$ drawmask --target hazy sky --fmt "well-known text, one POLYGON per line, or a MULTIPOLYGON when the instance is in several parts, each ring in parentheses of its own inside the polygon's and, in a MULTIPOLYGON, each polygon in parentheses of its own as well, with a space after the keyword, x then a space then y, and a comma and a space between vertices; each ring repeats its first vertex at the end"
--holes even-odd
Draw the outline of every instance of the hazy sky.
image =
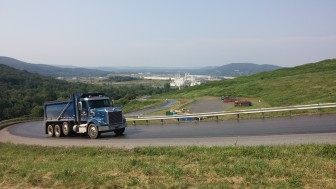
POLYGON ((0 56, 7 56, 28 62, 35 63, 69 65, 92 67, 97 66, 144 66, 167 67, 192 67, 224 65, 229 63, 246 62, 262 64, 272 64, 289 67, 336 57, 336 0, 184 0, 0 0, 0 56))

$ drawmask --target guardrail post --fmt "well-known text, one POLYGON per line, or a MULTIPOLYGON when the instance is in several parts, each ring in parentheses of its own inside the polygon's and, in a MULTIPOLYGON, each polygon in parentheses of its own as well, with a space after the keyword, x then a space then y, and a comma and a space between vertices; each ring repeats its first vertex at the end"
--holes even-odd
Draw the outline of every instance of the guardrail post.
POLYGON ((149 120, 146 120, 147 126, 149 124, 149 120))
POLYGON ((133 121, 133 125, 135 126, 136 125, 136 121, 133 121))
POLYGON ((240 114, 237 114, 237 119, 241 118, 240 117, 240 114))
POLYGON ((163 125, 163 119, 161 119, 161 125, 163 125))
POLYGON ((219 121, 219 117, 217 115, 216 117, 216 121, 219 121))
POLYGON ((264 119, 265 118, 264 113, 263 111, 262 113, 262 118, 264 119))

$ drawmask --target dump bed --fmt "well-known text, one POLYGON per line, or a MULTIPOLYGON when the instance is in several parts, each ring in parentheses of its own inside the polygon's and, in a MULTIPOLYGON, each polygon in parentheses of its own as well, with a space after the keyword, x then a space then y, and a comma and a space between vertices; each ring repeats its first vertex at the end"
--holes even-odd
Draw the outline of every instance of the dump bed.
POLYGON ((75 119, 75 105, 73 101, 67 101, 63 102, 54 102, 46 103, 44 108, 45 114, 44 120, 68 120, 75 119))

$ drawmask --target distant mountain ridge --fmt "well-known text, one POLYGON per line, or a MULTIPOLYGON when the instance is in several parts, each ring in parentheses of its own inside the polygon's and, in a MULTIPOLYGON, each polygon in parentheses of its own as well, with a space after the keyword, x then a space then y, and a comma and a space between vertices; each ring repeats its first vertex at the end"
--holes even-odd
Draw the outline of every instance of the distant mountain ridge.
POLYGON ((255 74, 260 72, 271 71, 276 70, 282 68, 282 67, 274 65, 264 64, 261 65, 252 63, 231 63, 229 64, 213 68, 204 69, 198 73, 208 75, 227 76, 235 77, 242 76, 246 76, 255 74))
POLYGON ((82 68, 78 67, 72 68, 63 68, 55 66, 48 65, 42 64, 35 64, 29 63, 12 58, 8 57, 0 56, 0 64, 3 64, 13 68, 21 70, 25 70, 32 73, 37 73, 44 76, 59 77, 94 77, 105 76, 111 72, 94 69, 82 68))
POLYGON ((265 64, 261 65, 252 63, 232 63, 225 65, 221 66, 191 67, 190 68, 186 67, 170 67, 172 68, 164 67, 103 67, 85 68, 68 65, 66 66, 56 65, 56 66, 41 64, 35 64, 29 63, 12 58, 8 57, 0 56, 0 63, 20 70, 25 70, 32 73, 37 73, 41 75, 47 76, 58 77, 96 77, 105 76, 111 73, 131 73, 148 72, 158 74, 185 73, 204 75, 224 76, 233 77, 246 76, 255 74, 260 72, 271 71, 282 68, 282 67, 274 65, 265 64))
POLYGON ((274 65, 266 64, 261 65, 252 63, 231 63, 226 65, 220 66, 210 66, 198 68, 190 68, 186 67, 180 68, 150 67, 98 67, 94 69, 96 69, 113 71, 117 73, 126 73, 143 72, 160 73, 164 74, 171 73, 179 73, 183 72, 193 74, 205 75, 226 76, 236 77, 241 76, 246 76, 255 74, 260 72, 271 71, 276 70, 282 68, 282 67, 274 65))

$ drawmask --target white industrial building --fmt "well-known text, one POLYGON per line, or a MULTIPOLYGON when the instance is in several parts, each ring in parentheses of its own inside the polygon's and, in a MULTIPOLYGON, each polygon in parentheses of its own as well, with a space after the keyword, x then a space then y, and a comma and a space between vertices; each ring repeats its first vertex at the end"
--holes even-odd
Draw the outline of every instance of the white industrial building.
POLYGON ((199 75, 190 75, 189 73, 185 73, 183 77, 181 77, 181 74, 175 74, 175 76, 176 77, 172 78, 172 82, 170 84, 171 87, 178 87, 179 89, 182 87, 188 86, 192 86, 199 85, 205 81, 214 80, 211 76, 199 75))

